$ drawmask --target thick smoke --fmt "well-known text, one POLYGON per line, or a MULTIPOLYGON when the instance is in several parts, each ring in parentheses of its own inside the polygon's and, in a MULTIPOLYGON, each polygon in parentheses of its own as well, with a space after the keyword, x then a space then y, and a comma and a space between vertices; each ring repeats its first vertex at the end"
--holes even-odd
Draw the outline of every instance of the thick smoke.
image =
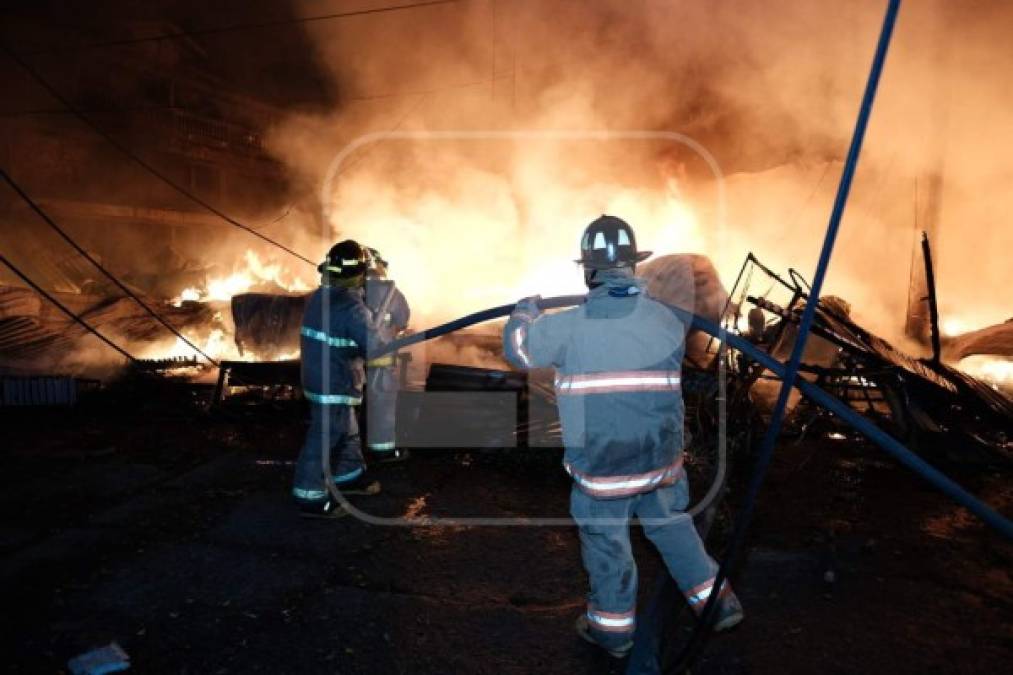
MULTIPOLYGON (((324 238, 353 236, 381 249, 423 321, 444 318, 535 292, 546 294, 580 289, 579 275, 570 262, 581 227, 603 210, 625 218, 636 227, 642 246, 662 253, 701 252, 711 255, 728 284, 748 250, 779 270, 792 265, 808 276, 814 266, 877 37, 884 3, 620 1, 475 0, 306 25, 324 68, 331 73, 341 104, 329 114, 293 116, 273 131, 269 145, 309 189, 319 191, 324 238), (363 146, 334 167, 344 147, 364 133, 479 130, 670 130, 691 137, 713 155, 727 179, 727 227, 720 228, 716 182, 703 158, 687 146, 658 141, 390 140, 363 146)), ((1013 280, 1004 253, 1013 247, 1013 229, 1007 227, 1013 95, 1006 82, 1013 55, 1007 27, 1013 24, 1013 6, 1000 2, 952 3, 927 0, 903 6, 826 290, 850 299, 856 319, 889 336, 897 336, 903 323, 915 227, 933 230, 942 314, 978 326, 1009 316, 1007 288, 1013 280)))

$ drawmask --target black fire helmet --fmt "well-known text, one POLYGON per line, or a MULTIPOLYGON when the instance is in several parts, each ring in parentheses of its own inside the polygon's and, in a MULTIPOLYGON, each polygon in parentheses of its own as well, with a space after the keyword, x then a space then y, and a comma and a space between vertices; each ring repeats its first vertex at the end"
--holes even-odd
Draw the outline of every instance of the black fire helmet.
POLYGON ((585 230, 581 240, 581 258, 576 261, 585 267, 595 269, 608 269, 627 265, 631 266, 648 258, 653 253, 649 251, 638 251, 634 232, 631 226, 620 218, 607 215, 603 215, 591 223, 585 230))
POLYGON ((369 252, 357 242, 348 238, 334 245, 329 251, 325 260, 318 267, 318 271, 324 274, 330 274, 340 278, 351 278, 365 274, 369 263, 369 252))

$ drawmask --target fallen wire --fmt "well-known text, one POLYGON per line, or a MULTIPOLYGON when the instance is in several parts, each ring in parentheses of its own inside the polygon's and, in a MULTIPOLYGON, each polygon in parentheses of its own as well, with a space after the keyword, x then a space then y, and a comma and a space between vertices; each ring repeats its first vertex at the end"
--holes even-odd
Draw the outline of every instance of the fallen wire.
POLYGON ((39 207, 36 203, 9 175, 5 170, 0 169, 0 175, 31 209, 38 215, 72 247, 150 315, 182 341, 214 366, 219 366, 218 362, 203 351, 183 335, 176 327, 172 325, 150 307, 138 296, 85 250, 39 207))
POLYGON ((307 263, 316 266, 316 262, 249 226, 229 216, 208 202, 194 194, 149 163, 111 135, 75 106, 6 44, 0 42, 0 49, 35 81, 61 104, 73 116, 82 122, 128 158, 187 198, 233 226, 241 229, 307 263))
POLYGON ((5 257, 0 254, 0 261, 27 284, 72 319, 101 340, 107 345, 134 363, 139 360, 93 327, 32 280, 5 257))

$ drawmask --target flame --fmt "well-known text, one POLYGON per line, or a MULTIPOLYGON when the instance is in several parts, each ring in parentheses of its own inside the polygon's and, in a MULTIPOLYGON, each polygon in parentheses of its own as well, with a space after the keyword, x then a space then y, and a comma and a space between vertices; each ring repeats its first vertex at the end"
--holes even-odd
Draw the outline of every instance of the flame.
MULTIPOLYGON (((245 251, 239 264, 227 275, 209 278, 204 286, 183 288, 169 303, 180 308, 184 302, 229 302, 233 296, 261 288, 276 292, 300 292, 309 291, 310 287, 302 277, 292 272, 279 261, 263 259, 256 251, 250 249, 245 251)), ((216 312, 210 325, 199 329, 183 329, 183 335, 204 353, 216 360, 275 361, 296 359, 299 355, 298 351, 272 354, 258 354, 248 350, 240 356, 234 337, 220 313, 216 312)), ((203 361, 202 355, 178 336, 172 343, 161 342, 148 345, 138 353, 144 359, 196 358, 203 361)))
MULTIPOLYGON (((1013 391, 1013 359, 990 355, 971 355, 954 364, 956 368, 991 385, 993 388, 1013 391)), ((940 325, 940 333, 947 337, 955 337, 978 330, 990 325, 993 321, 979 317, 976 321, 966 316, 945 318, 940 325)))
POLYGON ((289 271, 281 262, 275 261, 268 262, 263 259, 253 249, 247 249, 240 264, 236 265, 231 273, 227 275, 208 279, 204 287, 188 287, 183 289, 171 302, 177 308, 187 301, 205 302, 209 301, 228 302, 233 296, 252 291, 259 287, 263 287, 290 292, 302 292, 309 291, 310 287, 302 277, 289 271))
POLYGON ((970 331, 972 323, 962 318, 948 318, 940 322, 940 330, 941 334, 950 337, 957 336, 970 331))
MULTIPOLYGON (((234 354, 238 356, 233 342, 227 337, 224 328, 212 328, 204 338, 197 336, 193 330, 182 330, 183 335, 206 354, 216 359, 225 358, 231 358, 234 354)), ((189 345, 181 337, 177 337, 168 346, 158 341, 139 353, 140 357, 146 359, 196 358, 201 361, 201 355, 189 345)))
POLYGON ((956 367, 968 374, 986 382, 996 389, 1013 389, 1013 360, 1000 357, 981 355, 974 355, 962 359, 956 367))
MULTIPOLYGON (((299 350, 269 354, 260 354, 247 350, 240 355, 230 332, 222 328, 213 328, 202 337, 198 335, 192 330, 182 330, 183 335, 203 352, 215 360, 246 361, 252 362, 293 360, 299 358, 299 350)), ((181 338, 177 337, 170 344, 160 343, 149 344, 146 349, 142 349, 138 354, 139 358, 156 360, 178 358, 195 358, 203 363, 204 358, 181 338)))
POLYGON ((404 193, 375 176, 363 176, 336 187, 327 214, 333 237, 350 237, 379 249, 390 263, 390 274, 411 302, 413 321, 435 323, 535 294, 545 297, 586 292, 581 271, 573 262, 579 255, 579 239, 585 226, 603 213, 615 214, 633 225, 639 248, 652 250, 658 255, 674 253, 702 253, 707 250, 705 232, 694 204, 682 193, 674 177, 653 188, 607 183, 568 185, 543 174, 544 165, 527 165, 516 170, 514 182, 499 176, 460 168, 461 177, 452 185, 426 186, 420 192, 404 193))
POLYGON ((171 304, 176 307, 181 307, 184 302, 193 302, 200 301, 201 297, 201 290, 196 287, 190 287, 183 289, 179 296, 171 300, 171 304))

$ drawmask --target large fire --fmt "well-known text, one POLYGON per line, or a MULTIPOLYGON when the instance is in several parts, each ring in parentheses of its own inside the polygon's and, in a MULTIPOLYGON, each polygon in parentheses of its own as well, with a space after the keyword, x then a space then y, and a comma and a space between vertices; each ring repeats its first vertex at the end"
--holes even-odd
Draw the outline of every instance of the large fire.
MULTIPOLYGON (((569 209, 620 214, 636 223, 640 243, 659 254, 694 252, 711 254, 722 267, 722 277, 734 278, 734 258, 714 256, 714 228, 706 228, 676 179, 668 176, 662 189, 648 190, 614 185, 592 189, 543 188, 529 209, 532 222, 522 225, 516 212, 497 213, 496 201, 451 203, 439 194, 431 194, 409 209, 393 195, 368 183, 363 200, 355 200, 356 212, 335 211, 332 237, 351 236, 379 249, 391 263, 393 275, 413 305, 413 325, 422 327, 535 293, 545 296, 582 292, 581 272, 572 264, 576 219, 565 214, 569 209), (439 260, 433 261, 434 251, 444 251, 439 260)), ((304 293, 312 289, 305 276, 279 260, 268 261, 251 248, 228 274, 210 278, 203 286, 186 287, 170 302, 178 307, 187 302, 227 303, 236 295, 249 292, 304 293)), ((209 326, 183 333, 206 354, 218 360, 270 361, 298 358, 298 352, 259 354, 248 349, 241 355, 235 343, 231 319, 222 315, 230 310, 223 304, 209 326)), ((1013 362, 1000 357, 971 356, 953 365, 999 388, 1013 387, 1013 362)), ((155 359, 200 356, 178 337, 173 342, 148 345, 140 356, 155 359)), ((941 329, 944 337, 953 337, 980 327, 981 322, 962 315, 943 319, 941 329)))
MULTIPOLYGON (((303 276, 279 261, 267 261, 254 250, 248 249, 228 275, 209 278, 204 285, 184 288, 169 303, 178 308, 187 302, 203 302, 215 304, 229 303, 233 296, 249 292, 304 293, 312 289, 303 276)), ((211 323, 198 329, 182 329, 183 335, 203 352, 217 360, 276 361, 298 358, 298 352, 281 352, 262 354, 247 350, 240 354, 234 339, 231 317, 226 318, 228 307, 223 306, 214 313, 211 323)), ((173 341, 152 343, 139 350, 139 357, 147 359, 200 358, 200 354, 178 336, 173 341)))
POLYGON ((397 190, 385 177, 367 173, 341 181, 325 205, 325 215, 332 228, 323 235, 334 238, 351 237, 379 249, 390 263, 390 274, 407 293, 415 319, 435 323, 534 294, 549 296, 584 292, 583 277, 576 265, 579 235, 587 223, 603 213, 618 215, 634 225, 639 247, 658 253, 710 253, 717 261, 728 263, 722 271, 734 276, 732 256, 715 255, 721 228, 710 217, 705 225, 696 204, 683 194, 679 180, 659 175, 656 167, 639 167, 638 171, 653 174, 644 185, 617 181, 573 181, 553 178, 554 162, 541 163, 538 151, 520 160, 507 176, 458 164, 459 174, 444 185, 425 185, 416 192, 397 190))
POLYGON ((171 303, 178 307, 185 301, 213 301, 228 302, 233 296, 262 288, 283 292, 307 292, 311 287, 298 275, 293 273, 280 262, 266 262, 251 248, 244 253, 243 264, 237 266, 230 275, 208 279, 204 287, 185 287, 171 303))

